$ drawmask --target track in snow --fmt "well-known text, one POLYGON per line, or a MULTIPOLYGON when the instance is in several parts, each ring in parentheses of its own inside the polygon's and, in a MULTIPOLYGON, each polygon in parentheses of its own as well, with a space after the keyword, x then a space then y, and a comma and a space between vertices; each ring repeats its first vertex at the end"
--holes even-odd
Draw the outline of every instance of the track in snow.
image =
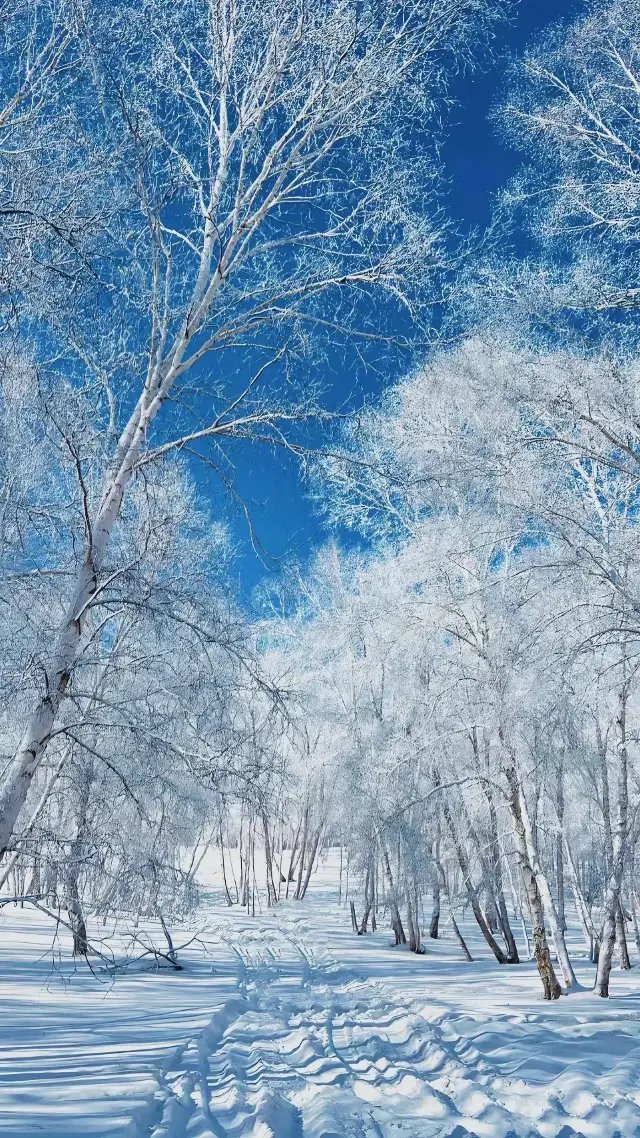
MULTIPOLYGON (((292 909, 276 913, 267 936, 265 926, 236 929, 239 961, 238 995, 216 1013, 206 1031, 175 1053, 158 1075, 159 1089, 149 1118, 131 1129, 136 1138, 407 1138, 464 1138, 465 1134, 488 1138, 613 1138, 640 1134, 640 1106, 622 1090, 629 1086, 628 1071, 618 1072, 614 1062, 606 1078, 589 1077, 577 1057, 551 1070, 547 1081, 538 1066, 533 1084, 517 1061, 510 1062, 510 1041, 532 1025, 519 1025, 513 1017, 477 1018, 470 1027, 468 1017, 445 1017, 430 1023, 420 1013, 419 1005, 404 1004, 380 985, 358 979, 327 956, 315 957, 305 920, 292 909)), ((571 1050, 565 1019, 563 1028, 566 1046, 571 1050)), ((632 1059, 638 1070, 639 1047, 632 1059)), ((573 1042, 579 1043, 579 1024, 573 1042)))

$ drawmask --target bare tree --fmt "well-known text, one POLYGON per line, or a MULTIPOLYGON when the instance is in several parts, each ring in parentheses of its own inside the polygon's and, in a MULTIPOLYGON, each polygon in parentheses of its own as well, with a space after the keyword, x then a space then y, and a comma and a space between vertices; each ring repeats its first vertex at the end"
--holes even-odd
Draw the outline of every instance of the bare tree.
POLYGON ((601 310, 635 308, 640 301, 635 256, 640 225, 640 133, 638 52, 640 45, 640 5, 634 0, 595 3, 573 23, 552 29, 539 44, 530 49, 516 68, 517 82, 502 115, 511 139, 528 148, 535 158, 535 169, 518 177, 506 194, 509 204, 525 204, 538 228, 564 247, 576 261, 582 281, 574 281, 572 301, 564 292, 569 304, 581 303, 577 284, 586 302, 601 310))
POLYGON ((310 414, 313 398, 263 382, 284 365, 290 338, 322 328, 361 330, 359 305, 380 290, 402 308, 410 307, 413 284, 425 278, 425 255, 438 244, 432 223, 424 221, 423 164, 410 160, 401 141, 407 126, 428 113, 448 51, 463 49, 489 12, 482 0, 448 0, 443 4, 357 4, 352 0, 302 5, 220 2, 174 5, 157 0, 132 17, 117 8, 106 14, 90 37, 98 89, 99 131, 115 145, 117 178, 128 189, 130 206, 120 240, 104 251, 112 274, 111 305, 95 309, 81 336, 74 324, 72 339, 86 367, 109 389, 112 408, 118 392, 126 418, 121 429, 111 414, 104 464, 87 487, 79 470, 85 504, 85 534, 65 612, 43 661, 43 683, 0 791, 0 849, 5 849, 70 687, 92 605, 107 582, 107 554, 131 479, 153 459, 229 438, 266 437, 281 444, 283 426, 310 414), (226 362, 229 346, 243 355, 243 369, 226 362), (164 437, 153 434, 157 424, 166 423, 164 437), (90 342, 95 324, 103 339, 90 342), (170 413, 181 396, 183 411, 170 413))

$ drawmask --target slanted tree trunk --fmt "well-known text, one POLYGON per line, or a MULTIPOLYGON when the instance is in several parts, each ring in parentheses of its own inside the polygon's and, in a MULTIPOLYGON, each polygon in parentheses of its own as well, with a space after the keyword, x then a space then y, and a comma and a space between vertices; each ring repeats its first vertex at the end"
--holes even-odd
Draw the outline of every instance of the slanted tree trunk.
MULTIPOLYGON (((491 886, 497 911, 497 919, 507 950, 507 959, 509 963, 519 963, 519 956, 516 942, 510 925, 504 891, 501 857, 496 807, 490 781, 490 754, 488 737, 485 737, 482 758, 480 751, 477 728, 473 727, 471 734, 471 740, 477 767, 480 769, 483 763, 486 776, 481 783, 488 809, 490 873, 486 871, 484 863, 483 869, 491 886)), ((479 852, 485 862, 480 845, 478 844, 479 852)))
POLYGON ((82 648, 87 615, 99 588, 99 579, 127 489, 149 431, 175 379, 187 348, 189 337, 184 328, 176 344, 172 362, 155 393, 146 385, 120 437, 111 468, 105 479, 101 497, 88 533, 84 559, 77 573, 68 604, 45 665, 43 693, 29 715, 22 737, 4 777, 0 791, 0 855, 5 851, 13 833, 18 816, 26 800, 33 777, 45 754, 53 733, 59 710, 67 695, 78 656, 82 648))
POLYGON ((564 844, 574 900, 580 921, 586 946, 592 959, 596 935, 592 921, 580 886, 571 850, 565 835, 564 844))
POLYGON ((470 865, 465 849, 457 834, 450 808, 445 804, 442 811, 450 831, 465 886, 474 916, 487 944, 490 948, 498 962, 502 964, 507 963, 507 957, 496 941, 485 919, 479 903, 477 889, 472 880, 470 865))
POLYGON ((524 942, 527 960, 532 958, 531 947, 525 917, 522 896, 521 883, 522 881, 519 864, 517 873, 518 881, 516 885, 509 860, 505 858, 511 893, 514 916, 519 918, 524 942))
POLYGON ((383 868, 389 891, 389 901, 391 912, 391 922, 395 937, 395 941, 396 945, 403 945, 407 943, 398 905, 396 890, 392 873, 389 855, 386 846, 383 842, 382 847, 382 856, 383 868))
MULTIPOLYGON (((307 869, 300 893, 299 899, 303 900, 306 894, 308 888, 311 875, 319 846, 321 836, 324 826, 324 821, 321 821, 316 832, 312 842, 307 869)), ((372 898, 373 896, 373 887, 372 889, 372 898)))
POLYGON ((508 962, 515 964, 519 963, 519 955, 517 946, 509 919, 501 880, 497 891, 498 909, 498 915, 500 926, 508 951, 508 962))
POLYGON ((557 912, 548 881, 541 866, 537 848, 534 842, 534 834, 530 825, 525 797, 521 795, 520 804, 529 856, 529 863, 533 869, 541 898, 545 915, 551 928, 556 948, 558 962, 562 971, 566 988, 572 988, 577 986, 577 982, 566 944, 565 934, 559 923, 557 912))
MULTIPOLYGON (((556 948, 557 958, 563 974, 563 978, 567 989, 575 987, 577 983, 567 948, 564 931, 560 924, 554 900, 545 874, 540 863, 537 845, 537 830, 529 816, 526 799, 521 787, 516 768, 515 753, 509 752, 508 764, 510 773, 506 776, 510 782, 510 811, 515 828, 513 801, 513 785, 518 787, 517 810, 526 847, 527 863, 533 872, 536 880, 536 892, 542 901, 543 910, 552 932, 556 948)), ((528 891, 529 900, 531 904, 531 892, 528 891)), ((536 803, 540 794, 537 790, 536 803)), ((529 886, 526 877, 525 885, 529 886)))
POLYGON ((436 862, 436 867, 441 879, 441 883, 444 888, 447 900, 452 927, 455 935, 459 943, 464 956, 467 962, 473 962, 473 959, 457 923, 455 919, 454 908, 448 883, 442 864, 439 859, 436 862))
POLYGON ((302 825, 302 816, 298 819, 298 823, 293 840, 292 845, 286 884, 285 899, 288 899, 290 885, 293 881, 295 876, 296 860, 297 855, 299 838, 302 825))
MULTIPOLYGON (((463 844, 459 838, 450 807, 447 800, 443 798, 442 803, 443 815, 451 836, 467 893, 475 918, 486 942, 499 963, 503 964, 507 963, 507 957, 496 941, 487 924, 479 903, 477 889, 473 882, 469 860, 463 844)), ((441 785, 439 774, 434 767, 433 776, 436 787, 441 785)))
MULTIPOLYGON (((59 777, 68 760, 70 749, 66 749, 60 757, 44 787, 43 791, 24 829, 19 838, 24 839, 31 833, 38 819, 44 810, 59 777)), ((0 888, 4 885, 20 856, 21 851, 19 847, 11 855, 4 866, 0 868, 0 888)))
POLYGON ((359 935, 363 935, 367 932, 368 922, 373 909, 375 893, 374 872, 374 860, 372 855, 368 858, 365 880, 365 905, 363 917, 360 927, 357 931, 359 935))
POLYGON ((535 873, 530 861, 522 809, 523 798, 515 765, 515 755, 502 738, 504 759, 504 771, 507 783, 507 804, 512 820, 517 857, 526 892, 531 915, 534 956, 543 987, 543 997, 548 1000, 557 999, 561 996, 561 989, 554 971, 547 941, 544 918, 544 911, 535 873))
POLYGON ((351 899, 350 906, 350 912, 351 916, 352 930, 357 934, 359 933, 356 914, 355 905, 354 901, 351 899))
POLYGON ((462 950, 464 956, 467 962, 473 962, 473 959, 455 919, 453 909, 450 903, 450 917, 453 930, 462 950))

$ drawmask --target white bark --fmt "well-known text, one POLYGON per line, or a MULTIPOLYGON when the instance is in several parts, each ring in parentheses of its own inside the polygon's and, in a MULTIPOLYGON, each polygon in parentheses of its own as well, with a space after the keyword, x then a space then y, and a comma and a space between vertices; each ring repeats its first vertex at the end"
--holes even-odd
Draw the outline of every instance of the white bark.
MULTIPOLYGON (((21 836, 21 840, 28 836, 43 811, 68 758, 66 751, 60 758, 46 783, 40 798, 37 803, 21 836)), ((13 868, 21 855, 21 850, 19 846, 8 859, 5 865, 0 871, 0 889, 5 884, 13 868)))
POLYGON ((524 794, 520 795, 520 803, 530 864, 535 874, 543 905, 545 915, 550 925, 556 948, 556 952, 566 988, 569 989, 577 986, 575 974, 567 949, 564 930, 559 920, 556 908, 548 882, 540 863, 538 851, 534 843, 534 837, 524 794))
POLYGON ((609 992, 609 981, 616 938, 616 910, 619 904, 623 877, 628 831, 628 758, 626 725, 628 693, 626 680, 621 690, 617 723, 617 745, 615 749, 615 762, 617 778, 616 813, 615 826, 612 826, 612 842, 611 861, 604 902, 604 917, 603 930, 594 989, 596 995, 607 999, 609 992))

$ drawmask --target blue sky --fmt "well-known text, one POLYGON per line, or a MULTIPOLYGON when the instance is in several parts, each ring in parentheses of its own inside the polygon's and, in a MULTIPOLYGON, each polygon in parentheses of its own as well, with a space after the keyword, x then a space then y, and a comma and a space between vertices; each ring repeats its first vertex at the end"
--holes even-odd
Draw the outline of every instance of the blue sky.
MULTIPOLYGON (((441 151, 450 185, 445 207, 462 229, 483 228, 490 221, 493 195, 517 170, 523 156, 505 146, 488 117, 504 88, 505 65, 510 56, 521 53, 548 24, 577 15, 584 7, 580 0, 522 0, 515 8, 511 21, 499 28, 494 61, 480 72, 457 77, 450 92, 459 103, 451 109, 448 140, 441 151)), ((248 468, 238 472, 237 490, 245 497, 256 535, 269 555, 265 559, 255 554, 245 519, 238 510, 231 512, 230 522, 237 551, 234 576, 242 600, 250 604, 253 591, 269 575, 277 572, 280 561, 293 555, 303 560, 328 536, 307 496, 294 461, 274 456, 255 445, 241 457, 248 460, 248 468)), ((344 370, 333 377, 336 403, 353 391, 352 371, 346 360, 344 370)), ((373 397, 399 375, 371 376, 366 394, 373 397)))

